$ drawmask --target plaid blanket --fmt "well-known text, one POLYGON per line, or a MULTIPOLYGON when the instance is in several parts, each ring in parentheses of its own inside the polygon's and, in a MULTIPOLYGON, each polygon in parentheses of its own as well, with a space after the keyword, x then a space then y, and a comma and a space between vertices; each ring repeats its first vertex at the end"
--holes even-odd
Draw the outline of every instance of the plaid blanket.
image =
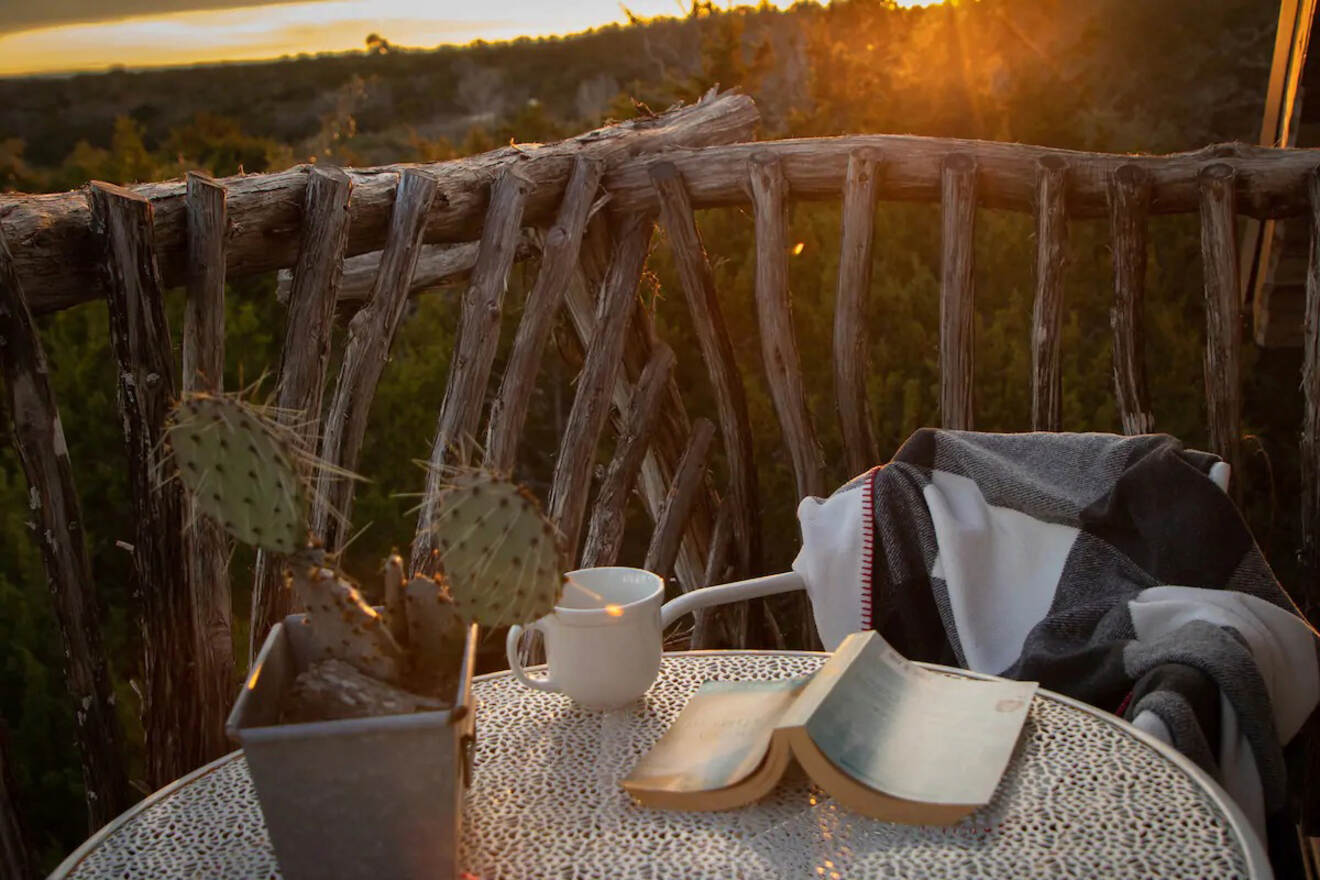
POLYGON ((1042 434, 1001 435, 922 429, 906 442, 891 463, 858 476, 826 499, 807 498, 798 507, 804 545, 793 566, 807 584, 821 639, 830 650, 849 632, 874 628, 907 656, 1019 679, 1037 680, 1045 687, 1116 713, 1185 754, 1221 782, 1265 841, 1267 820, 1284 812, 1288 785, 1282 746, 1294 738, 1320 698, 1320 673, 1313 634, 1281 588, 1227 494, 1228 465, 1164 435, 1042 434))

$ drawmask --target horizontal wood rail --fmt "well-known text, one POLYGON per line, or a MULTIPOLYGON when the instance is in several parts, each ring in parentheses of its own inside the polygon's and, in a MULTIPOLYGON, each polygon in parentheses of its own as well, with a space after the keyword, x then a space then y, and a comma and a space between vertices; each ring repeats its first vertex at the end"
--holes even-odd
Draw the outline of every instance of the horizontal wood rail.
MULTIPOLYGON (((631 120, 551 144, 513 145, 481 155, 431 164, 353 169, 346 256, 380 250, 385 242, 399 174, 408 166, 435 175, 440 191, 428 214, 424 242, 470 241, 479 237, 488 202, 489 186, 502 169, 515 165, 530 184, 525 211, 526 222, 539 225, 550 221, 555 215, 576 156, 587 155, 611 164, 645 153, 737 141, 753 136, 760 114, 749 96, 712 92, 698 103, 654 116, 631 120)), ((103 296, 104 284, 85 191, 35 196, 0 196, 0 227, 9 242, 17 274, 29 297, 31 310, 39 315, 103 296)), ((230 231, 227 254, 230 279, 292 266, 297 258, 305 193, 312 164, 277 173, 228 177, 216 181, 226 189, 230 231)), ((133 186, 130 191, 149 200, 153 211, 153 232, 163 285, 183 285, 187 275, 186 182, 174 181, 133 186)))
MULTIPOLYGON (((978 200, 979 206, 1033 213, 1036 204, 1038 163, 1053 156, 1068 167, 1067 205, 1071 218, 1107 216, 1107 182, 1119 165, 1133 164, 1149 172, 1152 214, 1195 213, 1199 210, 1198 172, 1207 165, 1224 163, 1236 170, 1236 205, 1239 213, 1256 218, 1275 218, 1302 214, 1309 210, 1305 196, 1307 175, 1320 164, 1320 151, 1270 148, 1236 143, 1214 145, 1192 152, 1155 156, 1093 153, 1009 143, 896 135, 858 135, 832 138, 791 139, 668 152, 662 160, 675 165, 686 184, 694 208, 749 204, 752 200, 745 181, 745 170, 752 155, 772 154, 780 159, 790 192, 797 199, 834 199, 844 190, 850 153, 871 149, 885 161, 881 201, 940 201, 942 166, 949 156, 962 153, 973 159, 978 169, 978 200)), ((658 197, 648 175, 649 160, 642 158, 616 167, 606 174, 605 187, 612 195, 612 208, 622 211, 658 211, 658 197)))

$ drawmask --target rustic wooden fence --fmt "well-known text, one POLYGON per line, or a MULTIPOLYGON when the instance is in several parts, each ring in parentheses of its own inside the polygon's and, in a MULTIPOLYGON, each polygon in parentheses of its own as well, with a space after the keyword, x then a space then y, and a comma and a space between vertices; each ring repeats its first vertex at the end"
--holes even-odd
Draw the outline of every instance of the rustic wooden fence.
MULTIPOLYGON (((835 401, 848 464, 857 471, 879 461, 864 388, 874 208, 879 200, 924 201, 941 205, 940 414, 945 427, 974 427, 973 244, 978 207, 1035 213, 1036 285, 1032 335, 1032 429, 1057 430, 1060 424, 1060 337, 1069 221, 1093 217, 1110 223, 1114 263, 1113 341, 1115 394, 1126 434, 1158 429, 1145 378, 1143 318, 1147 218, 1153 214, 1200 214, 1205 299, 1205 389, 1213 448, 1235 466, 1241 463, 1241 317, 1234 218, 1307 215, 1320 237, 1320 155, 1233 145, 1162 157, 1091 154, 1018 145, 883 135, 748 143, 757 112, 745 97, 713 95, 694 107, 553 144, 427 166, 346 171, 312 166, 278 174, 121 188, 95 183, 86 193, 0 198, 0 355, 17 444, 33 490, 34 516, 66 645, 94 824, 120 811, 127 795, 72 475, 32 316, 103 295, 109 305, 137 522, 134 563, 143 601, 149 782, 159 786, 226 748, 219 734, 235 663, 228 650, 228 584, 222 537, 199 529, 178 540, 189 517, 177 489, 151 479, 165 407, 177 389, 219 390, 224 279, 281 268, 288 329, 278 376, 278 403, 292 412, 326 413, 323 426, 306 425, 305 441, 333 463, 352 469, 367 428, 366 415, 410 291, 448 279, 466 278, 460 325, 432 450, 435 466, 471 460, 479 449, 490 466, 511 467, 552 322, 566 308, 586 353, 555 469, 548 509, 587 565, 611 564, 619 555, 623 506, 635 484, 656 529, 643 565, 677 577, 685 589, 762 571, 761 509, 746 395, 694 211, 727 204, 751 207, 757 251, 755 293, 765 375, 800 495, 829 490, 802 377, 788 286, 787 204, 794 199, 840 199, 843 217, 834 329, 835 401), (664 229, 714 395, 718 424, 689 417, 671 373, 676 358, 635 296, 657 218, 664 229), (517 327, 505 375, 492 390, 491 375, 510 266, 539 251, 539 271, 517 327), (161 293, 174 284, 188 287, 181 381, 173 379, 161 293), (328 404, 321 399, 329 367, 329 332, 336 313, 348 318, 349 340, 328 404), (619 440, 592 507, 590 468, 611 413, 619 440), (705 466, 718 433, 730 482, 714 490, 705 466)), ((1308 287, 1305 432, 1302 440, 1303 546, 1312 585, 1320 568, 1320 469, 1320 262, 1313 253, 1308 287)), ((254 591, 253 641, 290 608, 274 577, 278 560, 261 559, 254 591)), ((329 510, 351 508, 353 484, 327 478, 315 530, 332 548, 344 541, 329 510)), ((692 642, 746 639, 747 611, 700 619, 692 642)), ((789 635, 771 618, 779 639, 808 645, 812 627, 805 613, 789 635)), ((428 568, 435 551, 420 528, 411 565, 428 568)))

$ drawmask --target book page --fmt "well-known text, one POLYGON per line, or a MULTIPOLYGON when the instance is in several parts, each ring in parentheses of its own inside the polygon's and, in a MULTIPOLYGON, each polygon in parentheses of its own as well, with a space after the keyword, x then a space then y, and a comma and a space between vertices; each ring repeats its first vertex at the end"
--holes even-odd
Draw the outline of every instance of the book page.
POLYGON ((875 632, 850 635, 840 647, 840 654, 855 638, 866 641, 805 724, 806 731, 822 754, 837 768, 872 789, 903 799, 939 804, 982 804, 990 801, 1015 747, 1037 684, 1033 682, 987 681, 953 677, 927 670, 903 658, 875 632))
POLYGON ((668 730, 621 783, 628 791, 707 792, 735 785, 752 775, 762 763, 778 721, 806 683, 806 678, 779 681, 707 682, 701 686, 668 730))

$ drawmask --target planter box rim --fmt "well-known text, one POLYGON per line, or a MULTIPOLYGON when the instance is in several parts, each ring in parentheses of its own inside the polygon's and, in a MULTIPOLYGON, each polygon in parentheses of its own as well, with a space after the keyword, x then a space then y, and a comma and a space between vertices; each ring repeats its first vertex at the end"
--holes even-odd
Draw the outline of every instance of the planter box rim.
POLYGON ((247 722, 256 686, 272 652, 276 650, 289 621, 300 621, 306 617, 302 614, 294 614, 272 627, 226 720, 226 733, 232 741, 241 744, 279 739, 354 736, 385 730, 394 730, 413 727, 433 727, 439 724, 457 724, 467 719, 471 712, 471 681, 476 659, 477 624, 469 625, 458 673, 458 682, 453 704, 448 709, 368 717, 293 723, 252 724, 247 722))

